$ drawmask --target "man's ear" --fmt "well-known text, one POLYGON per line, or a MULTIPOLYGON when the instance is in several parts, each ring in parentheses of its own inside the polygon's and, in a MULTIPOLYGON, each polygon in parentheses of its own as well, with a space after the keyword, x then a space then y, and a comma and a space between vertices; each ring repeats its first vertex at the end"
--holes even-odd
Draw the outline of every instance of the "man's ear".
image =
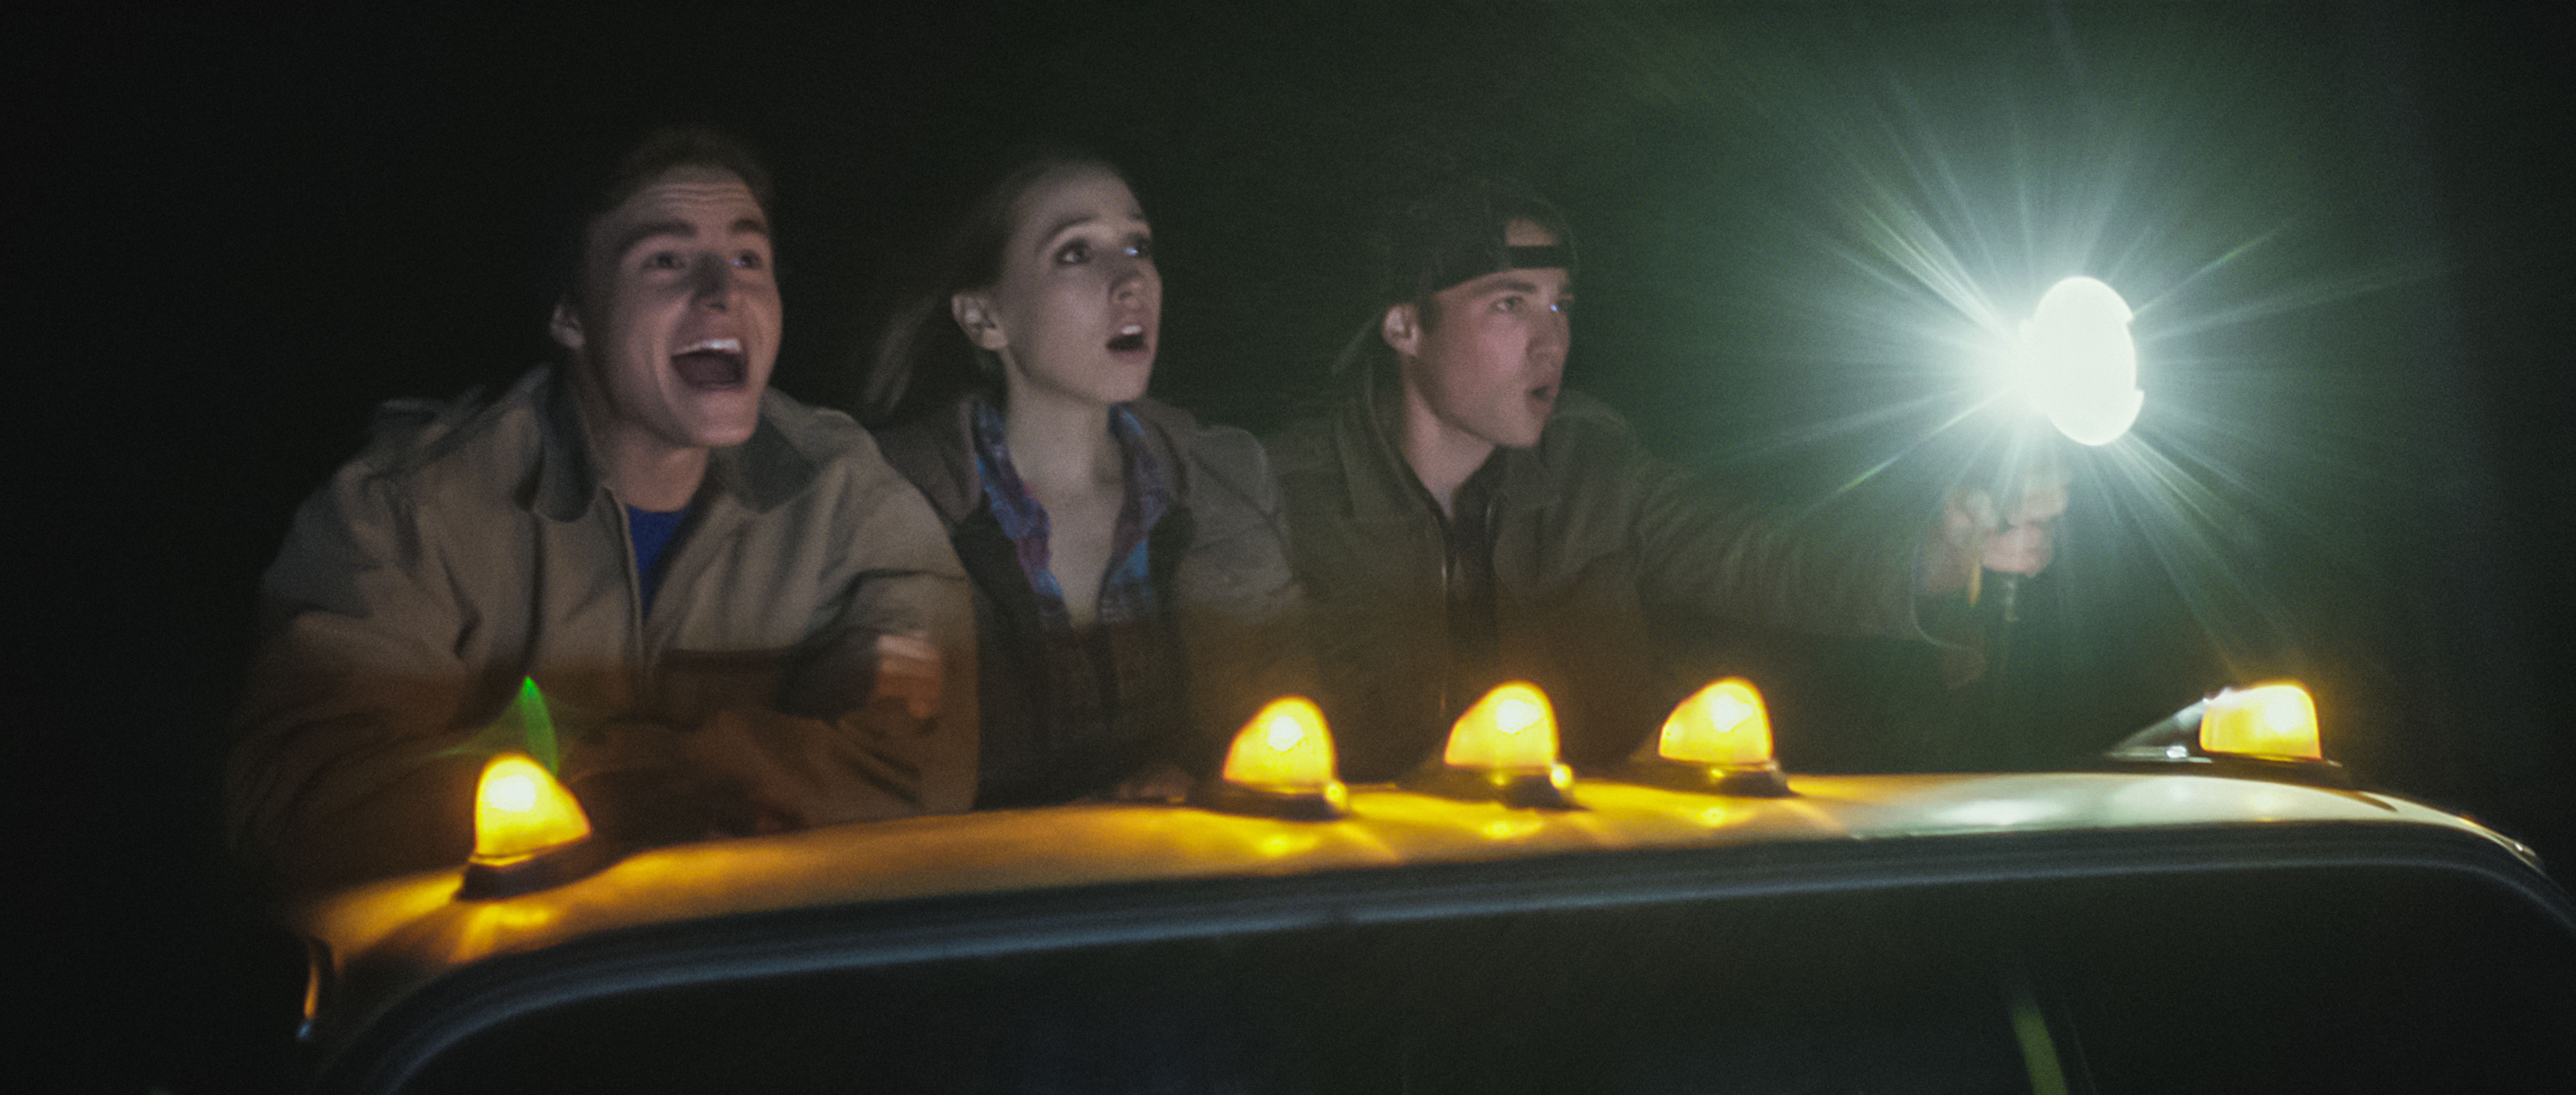
POLYGON ((974 291, 960 291, 951 297, 951 313, 956 323, 973 345, 990 352, 999 352, 1008 345, 1008 339, 995 313, 988 295, 974 291))
POLYGON ((1417 306, 1411 302, 1391 306, 1381 319, 1381 334, 1386 343, 1400 355, 1406 357, 1418 357, 1422 335, 1417 306))
POLYGON ((577 353, 584 348, 585 338, 580 319, 567 298, 558 300, 548 324, 548 330, 554 341, 566 349, 577 353))

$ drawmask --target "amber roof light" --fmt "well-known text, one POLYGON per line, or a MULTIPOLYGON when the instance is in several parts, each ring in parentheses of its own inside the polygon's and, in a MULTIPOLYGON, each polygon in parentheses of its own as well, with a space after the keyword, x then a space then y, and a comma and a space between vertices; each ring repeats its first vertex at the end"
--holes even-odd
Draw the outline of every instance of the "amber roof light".
POLYGON ((1213 810, 1310 820, 1329 820, 1347 813, 1347 790, 1337 777, 1335 752, 1323 715, 1314 703, 1300 695, 1277 699, 1264 706, 1237 734, 1227 754, 1220 779, 1205 789, 1197 804, 1213 810))
POLYGON ((1774 757, 1767 708, 1757 688, 1742 677, 1728 677, 1712 683, 1677 705, 1656 737, 1652 752, 1633 757, 1622 774, 1629 780, 1682 790, 1741 796, 1776 797, 1791 793, 1774 757))
POLYGON ((477 787, 474 812, 475 844, 460 894, 467 897, 501 896, 549 887, 595 871, 616 857, 603 843, 593 840, 589 820, 576 799, 547 769, 525 753, 513 751, 495 755, 486 764, 477 787))
POLYGON ((2106 760, 2121 766, 2198 766, 2214 774, 2257 776, 2338 787, 2352 786, 2348 772, 2323 754, 2316 704, 2307 689, 2294 681, 2275 681, 2239 689, 2224 689, 2125 739, 2104 755, 2106 760))
POLYGON ((1559 761, 1557 728, 1553 709, 1544 693, 1529 682, 1513 681, 1495 687, 1456 720, 1441 759, 1402 781, 1408 789, 1459 799, 1494 801, 1516 807, 1575 809, 1565 792, 1573 783, 1572 770, 1559 761))

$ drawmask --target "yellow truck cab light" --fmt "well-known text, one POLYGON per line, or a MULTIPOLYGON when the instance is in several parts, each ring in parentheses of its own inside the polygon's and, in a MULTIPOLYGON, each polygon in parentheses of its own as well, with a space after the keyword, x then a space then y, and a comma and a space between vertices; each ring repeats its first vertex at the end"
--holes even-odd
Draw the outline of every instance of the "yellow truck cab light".
POLYGON ((492 758, 484 768, 476 794, 474 862, 494 865, 514 862, 590 836, 588 818, 567 790, 527 754, 508 751, 492 758))
POLYGON ((592 839, 588 817, 567 789, 529 755, 514 751, 498 754, 486 763, 477 787, 474 813, 475 847, 467 867, 462 897, 496 897, 556 885, 598 869, 615 856, 592 839))
POLYGON ((2304 688, 2294 683, 2280 682, 2240 690, 2224 690, 2208 700, 2199 731, 2201 748, 2206 752, 2291 760, 2323 760, 2313 700, 2304 688))
POLYGON ((1212 810, 1306 820, 1329 820, 1347 815, 1347 790, 1337 777, 1335 753, 1325 720, 1315 704, 1301 695, 1273 700, 1252 717, 1233 739, 1219 780, 1204 786, 1196 804, 1212 810))
POLYGON ((1402 782, 1408 788, 1446 797, 1497 802, 1517 807, 1575 809, 1565 792, 1572 784, 1572 771, 1558 760, 1558 735, 1552 707, 1543 692, 1528 682, 1514 681, 1497 686, 1457 719, 1441 758, 1402 782))
POLYGON ((2314 701, 2303 686, 2284 680, 2242 689, 2224 689, 2123 740, 2104 755, 2114 766, 2191 767, 2213 774, 2254 776, 2336 787, 2352 786, 2347 771, 2323 755, 2314 701))
POLYGON ((1635 781, 1682 790, 1754 797, 1774 797, 1792 794, 1774 757, 1767 711, 1758 689, 1741 677, 1729 677, 1713 682, 1675 707, 1651 749, 1631 759, 1624 774, 1635 781))

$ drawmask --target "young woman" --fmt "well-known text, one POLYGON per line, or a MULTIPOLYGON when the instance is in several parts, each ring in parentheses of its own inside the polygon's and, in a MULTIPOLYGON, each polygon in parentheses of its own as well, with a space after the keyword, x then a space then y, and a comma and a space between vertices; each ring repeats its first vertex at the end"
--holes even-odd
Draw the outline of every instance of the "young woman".
POLYGON ((1308 687, 1303 641, 1294 632, 1302 601, 1287 565, 1278 491, 1259 444, 1241 430, 1209 427, 1144 395, 1156 355, 1162 297, 1150 226, 1123 175, 1097 158, 1060 155, 1035 158, 991 185, 955 236, 939 283, 900 315, 879 345, 867 396, 883 453, 931 499, 975 585, 981 738, 978 807, 1038 805, 1092 796, 1172 797, 1211 775, 1231 734, 1266 700, 1308 687))

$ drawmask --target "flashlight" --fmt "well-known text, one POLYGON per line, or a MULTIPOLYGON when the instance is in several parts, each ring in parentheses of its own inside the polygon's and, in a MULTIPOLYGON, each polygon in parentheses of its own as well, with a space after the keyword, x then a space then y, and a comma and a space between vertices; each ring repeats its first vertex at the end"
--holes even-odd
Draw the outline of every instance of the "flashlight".
POLYGON ((2137 353, 2129 328, 2133 313, 2120 295, 2100 280, 2078 276, 2059 281, 2041 297, 2031 318, 2021 323, 2008 363, 2010 381, 2027 403, 2069 439, 2093 448, 2106 445, 2125 435, 2143 406, 2143 392, 2136 387, 2137 353))
MULTIPOLYGON (((2137 352, 2129 326, 2134 314, 2119 293, 2097 279, 2079 276, 2060 280, 2041 296, 2030 318, 2021 322, 2003 361, 2008 394, 2019 399, 2068 439, 2089 447, 2108 445, 2126 434, 2143 407, 2143 392, 2136 386, 2137 352)), ((2004 572, 1997 590, 1999 625, 1988 648, 1995 673, 2000 677, 2006 661, 2008 628, 2017 620, 2020 574, 2004 572)), ((2015 459, 2008 458, 1994 492, 2000 521, 2019 509, 2023 487, 2015 459)))

